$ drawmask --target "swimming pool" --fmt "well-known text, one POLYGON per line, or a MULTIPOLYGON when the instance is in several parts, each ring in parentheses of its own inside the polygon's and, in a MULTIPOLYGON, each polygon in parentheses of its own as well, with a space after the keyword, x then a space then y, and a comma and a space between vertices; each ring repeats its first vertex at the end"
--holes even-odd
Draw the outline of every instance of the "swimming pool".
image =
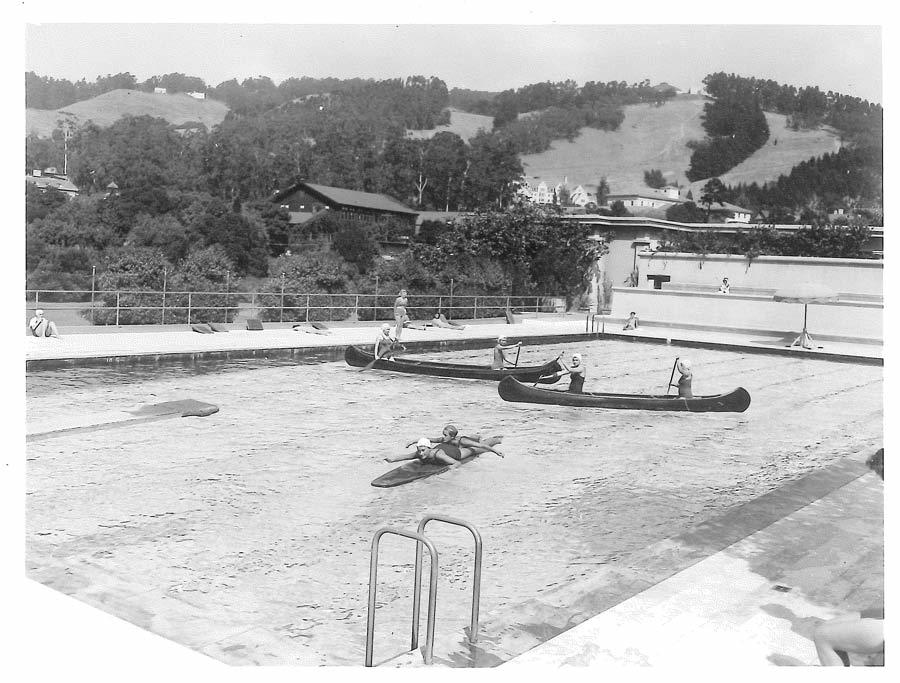
MULTIPOLYGON (((716 393, 740 385, 751 391, 752 406, 743 414, 690 414, 592 410, 504 403, 494 383, 356 371, 339 362, 305 365, 244 361, 210 364, 206 369, 71 369, 28 374, 26 388, 29 421, 190 397, 218 404, 221 412, 206 418, 178 419, 68 435, 27 445, 27 556, 30 576, 225 662, 361 665, 363 661, 370 543, 374 532, 385 525, 412 529, 426 511, 452 515, 475 523, 484 539, 481 610, 486 617, 555 587, 590 575, 592 567, 685 530, 809 470, 882 443, 882 371, 879 367, 612 341, 592 341, 577 345, 590 369, 586 390, 662 393, 676 354, 693 359, 695 393, 716 393), (446 421, 459 425, 463 433, 504 434, 503 459, 488 454, 442 475, 393 489, 372 488, 368 482, 394 466, 381 460, 423 434, 438 434, 446 421)), ((414 549, 409 541, 388 537, 382 543, 375 645, 376 662, 407 648, 414 549)), ((434 525, 427 530, 441 552, 437 633, 459 632, 469 619, 472 541, 463 530, 434 525)), ((523 348, 520 363, 534 364, 577 348, 573 344, 523 348)), ((446 352, 440 358, 458 362, 483 362, 487 350, 446 352)))

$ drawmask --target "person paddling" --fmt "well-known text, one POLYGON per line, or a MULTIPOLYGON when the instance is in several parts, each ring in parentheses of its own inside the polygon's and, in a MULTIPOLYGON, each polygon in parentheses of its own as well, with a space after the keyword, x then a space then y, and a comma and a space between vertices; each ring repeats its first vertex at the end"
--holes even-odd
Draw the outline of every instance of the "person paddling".
POLYGON ((387 322, 381 325, 381 331, 374 344, 374 354, 376 359, 386 359, 393 360, 393 353, 401 347, 395 338, 391 336, 391 327, 387 322))
POLYGON ((677 383, 670 383, 670 386, 678 387, 678 396, 684 398, 693 398, 692 387, 692 366, 690 360, 681 358, 676 362, 676 368, 681 375, 677 383))
POLYGON ((571 367, 567 367, 559 358, 558 362, 564 368, 548 377, 556 381, 566 375, 570 377, 568 391, 572 393, 582 393, 584 383, 586 379, 586 367, 582 361, 582 357, 580 353, 574 353, 571 360, 571 367))
POLYGON ((507 344, 507 337, 503 336, 498 337, 497 343, 493 349, 493 354, 492 369, 501 369, 505 367, 508 362, 505 352, 512 349, 517 349, 522 346, 520 341, 515 344, 507 344))

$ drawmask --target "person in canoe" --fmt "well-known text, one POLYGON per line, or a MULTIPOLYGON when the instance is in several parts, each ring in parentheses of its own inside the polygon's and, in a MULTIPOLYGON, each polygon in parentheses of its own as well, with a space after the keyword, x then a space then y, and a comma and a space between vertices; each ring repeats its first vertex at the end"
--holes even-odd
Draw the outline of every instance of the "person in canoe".
POLYGON ((408 301, 407 294, 407 290, 401 289, 396 298, 394 304, 394 318, 396 324, 394 338, 399 342, 404 325, 410 321, 407 311, 408 301))
POLYGON ((391 336, 391 326, 387 323, 382 324, 380 333, 376 339, 373 353, 377 359, 386 359, 393 360, 393 354, 403 348, 395 338, 391 336))
POLYGON ((690 359, 679 359, 676 364, 676 368, 681 375, 677 383, 672 383, 669 385, 678 388, 678 396, 684 398, 693 398, 692 387, 692 367, 690 359))
POLYGON ((567 375, 569 376, 569 383, 568 392, 575 393, 582 393, 584 384, 586 377, 586 367, 583 363, 581 353, 574 353, 571 360, 571 367, 567 367, 560 358, 557 362, 562 365, 563 369, 547 377, 552 378, 556 381, 567 375))
POLYGON ((517 349, 521 347, 521 342, 517 342, 516 344, 507 344, 508 339, 504 336, 499 336, 497 342, 497 343, 493 349, 493 354, 492 369, 501 369, 505 367, 509 361, 506 355, 506 351, 513 349, 517 349))
POLYGON ((480 454, 486 452, 491 452, 501 457, 504 455, 493 447, 502 442, 502 437, 499 436, 489 437, 483 440, 478 435, 470 437, 459 435, 458 429, 453 424, 448 424, 444 428, 440 437, 435 439, 430 439, 431 441, 441 444, 448 444, 453 446, 459 450, 460 456, 464 458, 476 454, 480 454))

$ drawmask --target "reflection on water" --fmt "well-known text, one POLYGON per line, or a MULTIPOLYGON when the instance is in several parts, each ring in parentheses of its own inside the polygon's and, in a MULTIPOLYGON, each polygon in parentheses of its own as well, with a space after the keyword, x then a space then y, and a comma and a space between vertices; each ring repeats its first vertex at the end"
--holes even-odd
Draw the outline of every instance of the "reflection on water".
MULTIPOLYGON (((369 548, 374 531, 386 525, 412 529, 426 511, 464 518, 479 527, 484 539, 482 614, 526 600, 547 589, 590 574, 591 567, 684 530, 818 466, 882 443, 881 368, 800 359, 594 340, 579 345, 590 371, 585 389, 657 394, 664 391, 675 355, 692 357, 695 393, 710 394, 744 385, 753 398, 747 413, 699 414, 611 411, 505 403, 497 396, 495 383, 361 372, 339 363, 307 365, 250 360, 209 363, 189 369, 73 369, 32 373, 27 380, 28 419, 43 420, 189 397, 218 404, 221 412, 206 418, 174 419, 28 444, 28 558, 82 562, 181 599, 216 620, 258 626, 291 640, 305 663, 361 664, 364 648, 369 548), (381 460, 422 435, 436 435, 447 421, 459 425, 464 433, 503 434, 504 459, 488 454, 443 475, 392 489, 372 488, 368 482, 394 466, 381 460)), ((376 661, 408 646, 414 548, 406 539, 384 538, 379 575, 376 661)), ((459 632, 469 619, 473 543, 465 530, 432 523, 427 530, 440 549, 438 633, 459 632)), ((524 347, 519 363, 536 364, 577 346, 524 347)), ((487 362, 487 350, 441 354, 456 362, 487 362)))

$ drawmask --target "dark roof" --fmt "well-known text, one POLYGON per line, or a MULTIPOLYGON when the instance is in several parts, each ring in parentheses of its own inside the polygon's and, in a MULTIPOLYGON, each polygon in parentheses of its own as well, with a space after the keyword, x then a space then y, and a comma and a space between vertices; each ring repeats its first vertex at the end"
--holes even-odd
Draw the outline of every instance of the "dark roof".
POLYGON ((329 205, 355 207, 387 212, 414 215, 418 213, 410 209, 399 202, 385 195, 333 187, 304 182, 300 182, 275 194, 272 200, 277 201, 298 190, 303 190, 318 197, 329 205))
POLYGON ((58 177, 44 175, 39 176, 25 175, 25 181, 31 183, 41 189, 52 188, 61 191, 71 193, 78 193, 80 189, 67 179, 58 177))

